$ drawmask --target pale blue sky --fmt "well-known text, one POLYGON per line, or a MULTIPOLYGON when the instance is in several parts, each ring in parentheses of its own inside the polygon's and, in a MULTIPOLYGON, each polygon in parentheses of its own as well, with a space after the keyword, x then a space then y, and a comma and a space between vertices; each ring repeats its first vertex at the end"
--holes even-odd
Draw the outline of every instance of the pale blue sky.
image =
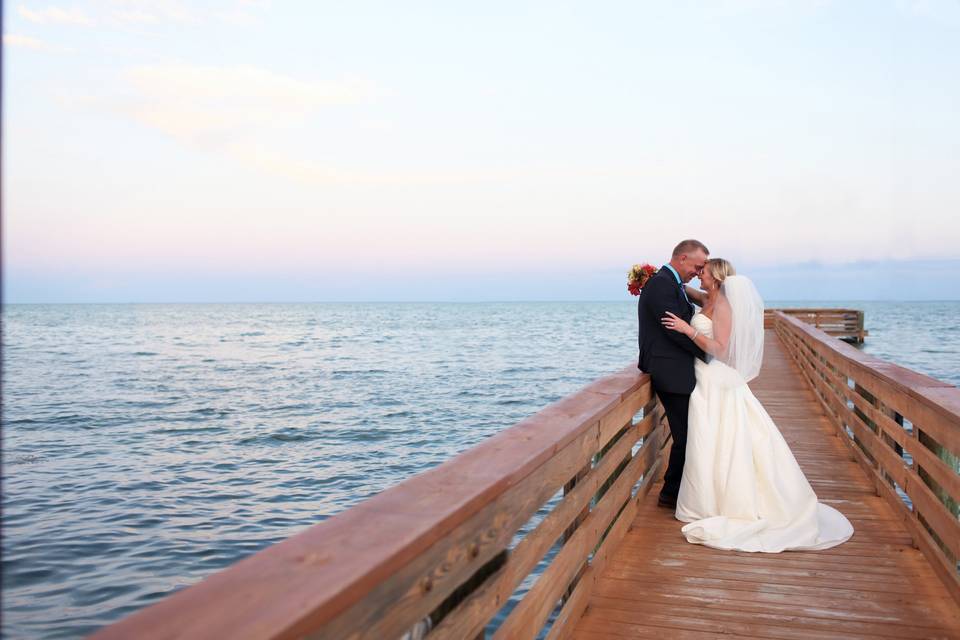
POLYGON ((625 297, 625 271, 633 261, 663 262, 676 241, 693 235, 755 277, 766 298, 960 298, 960 82, 960 1, 492 2, 352 2, 116 0, 5 2, 4 31, 4 276, 7 301, 90 301, 619 299, 625 297))

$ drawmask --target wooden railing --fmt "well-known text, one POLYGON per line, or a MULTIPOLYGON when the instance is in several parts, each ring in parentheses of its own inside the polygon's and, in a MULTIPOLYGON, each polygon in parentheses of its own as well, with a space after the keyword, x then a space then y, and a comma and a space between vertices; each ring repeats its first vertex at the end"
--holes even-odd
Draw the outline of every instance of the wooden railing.
POLYGON ((98 632, 94 638, 250 638, 415 638, 431 627, 430 638, 463 640, 484 637, 486 627, 497 625, 493 638, 534 638, 546 628, 549 639, 566 637, 582 614, 595 579, 633 521, 639 501, 649 489, 661 467, 668 436, 647 375, 632 367, 601 379, 437 467, 417 475, 345 511, 98 632), (521 597, 511 598, 526 579, 538 568, 542 573, 521 597))
POLYGON ((887 498, 906 523, 916 546, 923 551, 953 596, 960 602, 960 575, 957 570, 960 557, 960 424, 960 388, 870 356, 783 312, 776 312, 773 319, 775 330, 800 368, 855 458, 867 469, 876 486, 877 493, 887 498))
POLYGON ((816 327, 830 335, 850 342, 863 343, 865 336, 869 334, 864 328, 864 311, 855 309, 815 308, 784 308, 780 309, 767 309, 765 315, 765 328, 773 328, 773 314, 777 311, 790 315, 816 327))

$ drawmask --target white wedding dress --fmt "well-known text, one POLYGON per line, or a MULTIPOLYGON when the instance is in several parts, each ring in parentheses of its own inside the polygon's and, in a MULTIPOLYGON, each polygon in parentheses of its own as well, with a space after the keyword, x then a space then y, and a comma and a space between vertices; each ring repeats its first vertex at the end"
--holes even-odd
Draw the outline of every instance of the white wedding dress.
MULTIPOLYGON (((846 517, 834 508, 820 503, 779 430, 737 370, 714 358, 708 364, 698 359, 695 364, 696 386, 690 397, 686 457, 676 511, 676 518, 687 523, 681 530, 687 541, 720 549, 772 553, 787 550, 811 550, 824 549, 843 543, 851 537, 853 529, 846 517)), ((691 321, 692 327, 713 338, 713 324, 710 318, 698 312, 691 321)))

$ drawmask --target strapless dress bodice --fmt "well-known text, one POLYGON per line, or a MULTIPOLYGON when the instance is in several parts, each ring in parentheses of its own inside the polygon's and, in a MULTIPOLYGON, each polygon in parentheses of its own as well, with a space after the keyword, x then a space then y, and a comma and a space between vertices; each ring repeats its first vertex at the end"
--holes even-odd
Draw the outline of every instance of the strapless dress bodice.
POLYGON ((693 328, 700 331, 700 333, 712 339, 714 337, 713 332, 713 322, 710 318, 701 313, 696 313, 692 318, 690 323, 693 328))

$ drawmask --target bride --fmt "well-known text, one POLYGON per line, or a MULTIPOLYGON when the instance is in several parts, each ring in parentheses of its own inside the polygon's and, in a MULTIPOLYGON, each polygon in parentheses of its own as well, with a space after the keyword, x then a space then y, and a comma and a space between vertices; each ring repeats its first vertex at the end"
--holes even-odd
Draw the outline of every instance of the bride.
POLYGON ((775 553, 787 550, 823 550, 849 540, 854 529, 842 513, 819 502, 782 435, 746 383, 759 374, 763 350, 763 302, 750 279, 738 275, 727 260, 709 259, 700 277, 706 296, 702 310, 687 323, 670 312, 661 320, 667 329, 684 333, 708 354, 708 362, 695 361, 696 386, 690 398, 686 458, 676 509, 676 518, 687 523, 681 530, 688 541, 720 549, 775 553))

